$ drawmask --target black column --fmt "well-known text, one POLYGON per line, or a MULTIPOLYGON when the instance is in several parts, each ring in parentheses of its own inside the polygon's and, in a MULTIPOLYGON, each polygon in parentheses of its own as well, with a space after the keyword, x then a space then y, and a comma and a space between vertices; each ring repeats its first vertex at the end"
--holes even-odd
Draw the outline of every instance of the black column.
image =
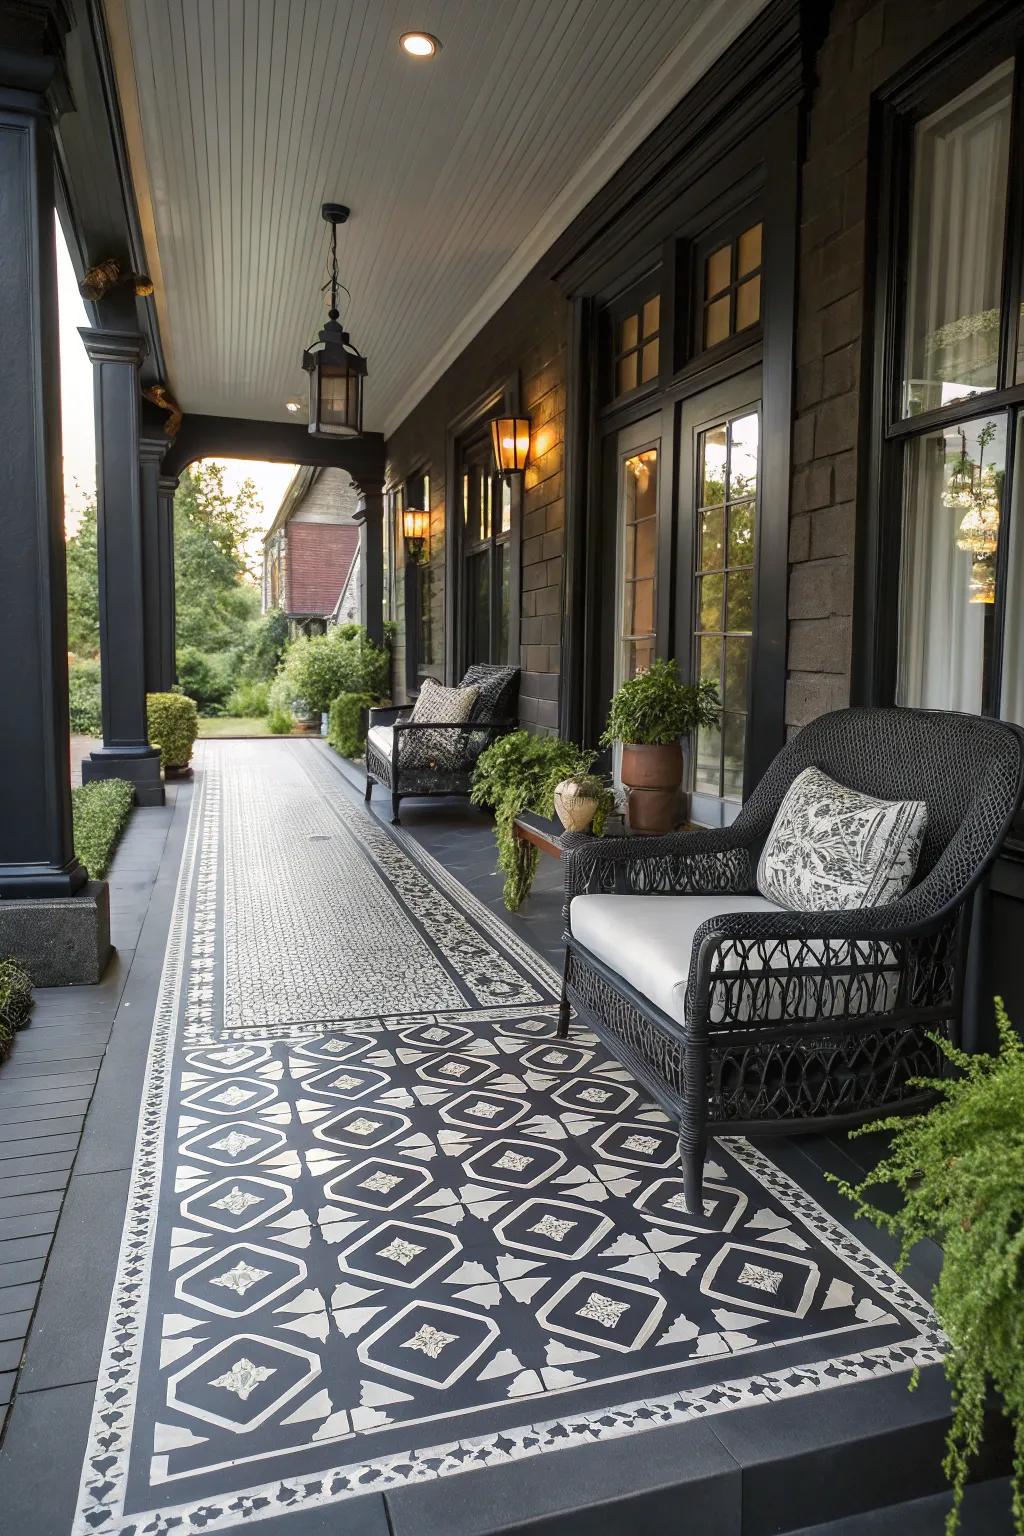
POLYGON ((161 475, 158 481, 158 526, 160 557, 161 613, 160 673, 163 688, 169 691, 177 680, 176 659, 176 603, 174 525, 174 502, 179 477, 161 475))
POLYGON ((354 520, 359 524, 360 546, 360 621, 365 628, 369 639, 378 646, 383 645, 383 486, 380 480, 356 482, 359 496, 354 520))
POLYGON ((158 436, 143 435, 139 443, 142 534, 144 645, 144 676, 146 692, 168 691, 173 684, 175 672, 173 650, 173 547, 166 537, 166 496, 161 490, 160 463, 169 443, 162 433, 158 436), (167 643, 169 631, 172 636, 170 648, 167 643))
POLYGON ((83 765, 83 780, 122 778, 134 783, 139 805, 163 804, 164 793, 158 752, 148 744, 146 709, 143 529, 141 510, 139 369, 146 347, 145 338, 136 332, 86 329, 80 332, 94 368, 94 402, 97 457, 97 486, 102 713, 104 744, 83 765))
POLYGON ((71 826, 67 673, 66 573, 64 539, 57 294, 53 215, 54 187, 51 93, 60 79, 63 8, 57 4, 0 5, 0 328, 4 357, 0 375, 0 512, 4 534, 0 574, 0 693, 5 735, 0 756, 0 897, 69 895, 80 889, 87 876, 74 857, 71 826))

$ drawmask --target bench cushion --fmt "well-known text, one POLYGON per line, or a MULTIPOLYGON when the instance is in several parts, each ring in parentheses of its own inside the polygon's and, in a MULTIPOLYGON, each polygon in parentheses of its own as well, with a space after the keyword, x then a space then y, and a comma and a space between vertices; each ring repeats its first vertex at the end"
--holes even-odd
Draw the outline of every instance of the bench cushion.
MULTIPOLYGON (((618 895, 582 895, 572 899, 569 928, 577 942, 669 1017, 684 1025, 686 992, 695 931, 710 918, 730 913, 782 911, 786 909, 760 895, 706 895, 668 896, 618 895)), ((769 948, 769 980, 757 989, 757 1002, 739 1001, 739 1016, 745 1019, 755 1012, 764 1023, 792 1017, 854 1016, 886 1012, 895 1007, 899 975, 898 957, 886 946, 874 968, 849 970, 852 958, 861 966, 868 964, 867 945, 853 941, 811 941, 806 947, 796 940, 775 944, 769 948), (787 984, 787 973, 802 960, 805 967, 821 966, 824 976, 805 970, 787 984)), ((711 997, 710 1021, 722 1016, 723 998, 711 997)), ((722 962, 725 972, 740 969, 739 959, 726 953, 722 962)), ((748 971, 759 967, 756 951, 745 956, 748 971)))

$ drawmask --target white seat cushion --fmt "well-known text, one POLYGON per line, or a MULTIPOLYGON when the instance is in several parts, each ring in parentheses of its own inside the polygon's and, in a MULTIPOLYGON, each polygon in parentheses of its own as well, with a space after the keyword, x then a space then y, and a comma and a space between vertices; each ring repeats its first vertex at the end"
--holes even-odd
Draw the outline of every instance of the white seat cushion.
POLYGON ((573 899, 570 909, 570 930, 578 942, 667 1015, 685 1024, 685 996, 695 930, 709 918, 726 913, 780 911, 778 904, 757 895, 694 895, 666 896, 620 895, 581 895, 573 899))
POLYGON ((374 747, 377 752, 390 762, 391 758, 393 741, 393 726, 387 725, 374 725, 369 728, 367 735, 367 742, 374 747))
MULTIPOLYGON (((696 929, 712 917, 733 913, 758 913, 788 910, 759 895, 676 895, 672 896, 586 895, 574 897, 570 907, 570 931, 581 945, 669 1017, 685 1025, 685 996, 696 929)), ((709 1010, 712 1022, 726 1014, 745 1019, 753 1014, 765 1022, 798 1017, 853 1016, 892 1009, 898 993, 899 969, 896 955, 886 946, 872 969, 858 970, 850 977, 851 946, 848 941, 820 940, 803 947, 799 941, 772 946, 765 981, 739 999, 727 998, 728 985, 719 982, 709 1010), (821 966, 826 975, 805 972, 796 979, 787 979, 789 968, 803 956, 803 965, 821 966)), ((726 972, 740 969, 740 957, 724 953, 721 969, 726 972)), ((866 944, 855 944, 857 959, 862 966, 870 963, 866 944)), ((747 970, 759 968, 757 953, 746 952, 747 970)))

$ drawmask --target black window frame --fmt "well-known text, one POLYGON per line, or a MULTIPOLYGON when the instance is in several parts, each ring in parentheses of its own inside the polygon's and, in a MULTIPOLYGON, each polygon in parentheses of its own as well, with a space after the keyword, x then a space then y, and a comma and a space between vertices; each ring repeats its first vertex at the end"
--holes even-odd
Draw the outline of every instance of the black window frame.
POLYGON ((1004 652, 1013 637, 1007 633, 1007 582, 1011 519, 1018 423, 1024 418, 1024 382, 1012 382, 1023 319, 1020 306, 1024 297, 1024 15, 1018 5, 997 3, 959 25, 875 94, 872 109, 868 208, 876 213, 867 230, 868 250, 876 253, 867 296, 864 423, 858 469, 858 542, 852 696, 856 703, 889 705, 896 699, 899 636, 900 574, 904 505, 904 465, 909 443, 941 429, 985 417, 1007 417, 1007 440, 993 619, 993 658, 981 712, 999 716, 1004 652), (1003 252, 1000 337, 996 388, 933 410, 902 416, 913 141, 916 124, 1010 57, 1015 60, 1003 252))

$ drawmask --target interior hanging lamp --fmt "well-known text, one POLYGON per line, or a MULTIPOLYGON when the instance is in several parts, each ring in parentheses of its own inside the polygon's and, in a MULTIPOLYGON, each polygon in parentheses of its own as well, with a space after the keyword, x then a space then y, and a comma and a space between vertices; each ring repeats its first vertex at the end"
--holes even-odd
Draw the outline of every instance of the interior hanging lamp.
POLYGON ((302 365, 309 375, 310 384, 308 430, 313 435, 357 436, 362 434, 363 382, 367 373, 367 361, 351 343, 350 338, 339 322, 338 298, 339 282, 336 249, 337 227, 348 220, 350 210, 344 205, 330 203, 322 205, 322 216, 331 228, 330 280, 325 289, 330 289, 330 306, 327 321, 315 342, 303 354, 302 365))

